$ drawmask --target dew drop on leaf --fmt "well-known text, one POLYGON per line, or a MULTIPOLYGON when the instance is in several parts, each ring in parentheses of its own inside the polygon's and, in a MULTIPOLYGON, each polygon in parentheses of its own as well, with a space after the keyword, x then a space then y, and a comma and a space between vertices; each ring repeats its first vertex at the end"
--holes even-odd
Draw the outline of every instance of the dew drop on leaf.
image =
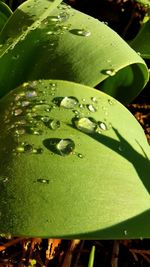
POLYGON ((105 73, 109 76, 114 76, 116 73, 117 72, 113 69, 107 69, 109 70, 105 70, 105 73))
POLYGON ((99 125, 100 129, 105 130, 107 130, 107 127, 105 123, 103 122, 98 122, 98 127, 99 125))
POLYGON ((79 153, 78 152, 78 157, 81 158, 83 158, 83 154, 79 153))
POLYGON ((91 32, 87 30, 81 29, 82 30, 77 30, 76 34, 84 37, 89 37, 91 34, 91 32))
POLYGON ((56 120, 50 120, 49 122, 49 126, 52 130, 56 130, 56 129, 60 128, 60 121, 56 120))
POLYGON ((15 116, 20 116, 18 115, 22 114, 23 111, 20 109, 16 109, 16 111, 15 109, 13 113, 14 115, 15 116))
POLYGON ((36 182, 44 184, 49 184, 49 180, 47 179, 40 179, 42 178, 36 180, 38 181, 36 182))
POLYGON ((75 120, 75 124, 76 128, 86 133, 92 133, 96 130, 97 126, 96 123, 89 118, 84 117, 82 118, 81 118, 77 120, 75 120))
POLYGON ((76 98, 70 97, 65 97, 61 100, 60 105, 60 106, 66 108, 66 109, 70 109, 75 108, 78 103, 78 100, 76 98))
POLYGON ((96 110, 96 109, 93 105, 89 104, 90 105, 87 105, 88 110, 91 112, 95 112, 96 110))
POLYGON ((60 154, 60 155, 65 156, 69 155, 70 154, 74 151, 75 147, 75 144, 73 140, 69 139, 61 139, 56 145, 56 147, 58 151, 60 154))

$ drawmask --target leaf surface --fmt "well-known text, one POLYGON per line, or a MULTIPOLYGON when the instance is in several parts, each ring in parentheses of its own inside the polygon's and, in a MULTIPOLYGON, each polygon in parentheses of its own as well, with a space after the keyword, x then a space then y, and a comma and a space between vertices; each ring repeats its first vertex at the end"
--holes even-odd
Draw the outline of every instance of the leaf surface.
POLYGON ((148 81, 148 70, 142 58, 124 41, 112 30, 103 23, 91 17, 73 9, 64 4, 58 5, 59 1, 47 1, 49 0, 37 1, 29 0, 19 7, 9 21, 3 30, 0 36, 1 47, 0 56, 0 80, 1 96, 13 89, 25 81, 39 79, 57 79, 68 80, 88 85, 94 87, 96 86, 106 92, 123 102, 127 103, 133 99, 142 89, 148 81), (57 4, 58 8, 53 9, 57 4))
POLYGON ((142 128, 129 111, 115 99, 103 93, 89 87, 71 82, 52 80, 42 80, 26 83, 11 92, 0 100, 0 122, 3 127, 0 133, 0 186, 1 198, 0 209, 1 213, 0 228, 0 233, 10 233, 15 236, 49 237, 54 238, 113 239, 150 238, 149 228, 150 212, 150 183, 149 179, 150 167, 150 150, 142 128))

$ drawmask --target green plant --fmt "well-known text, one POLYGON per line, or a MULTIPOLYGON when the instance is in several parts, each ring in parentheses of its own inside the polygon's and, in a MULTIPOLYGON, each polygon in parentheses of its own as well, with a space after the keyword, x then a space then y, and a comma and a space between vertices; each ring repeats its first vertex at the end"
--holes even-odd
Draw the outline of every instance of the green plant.
POLYGON ((0 106, 0 121, 3 126, 0 135, 0 175, 1 209, 0 232, 15 235, 48 237, 105 239, 150 237, 149 225, 150 213, 149 195, 150 187, 149 179, 150 163, 150 154, 149 147, 142 129, 136 120, 118 100, 125 104, 131 101, 142 89, 147 82, 149 77, 148 69, 142 58, 124 41, 113 31, 103 23, 96 20, 63 4, 60 0, 28 0, 17 9, 4 26, 0 34, 0 91, 1 95, 0 106), (98 87, 103 93, 90 87, 98 87))

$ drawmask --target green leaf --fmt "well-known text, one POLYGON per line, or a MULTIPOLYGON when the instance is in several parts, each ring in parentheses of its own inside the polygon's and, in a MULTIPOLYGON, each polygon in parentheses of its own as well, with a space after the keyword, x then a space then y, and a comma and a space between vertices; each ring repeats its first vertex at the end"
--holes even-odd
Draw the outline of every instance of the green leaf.
POLYGON ((150 5, 150 1, 148 0, 136 0, 136 2, 140 3, 146 6, 147 7, 149 7, 150 5))
POLYGON ((12 12, 10 8, 3 2, 0 1, 0 31, 1 31, 7 21, 12 14, 12 12))
POLYGON ((146 59, 150 59, 150 18, 142 27, 138 34, 135 38, 130 44, 136 51, 140 53, 142 57, 146 59))
POLYGON ((0 122, 3 126, 0 133, 0 188, 1 196, 0 209, 1 213, 0 232, 5 234, 10 233, 14 236, 50 237, 90 239, 113 239, 150 238, 149 222, 150 218, 150 183, 149 179, 150 167, 150 150, 144 133, 138 122, 126 108, 113 98, 92 88, 71 82, 52 80, 41 80, 27 83, 12 91, 0 100, 0 122))
POLYGON ((96 86, 123 102, 126 103, 132 100, 142 89, 148 81, 148 70, 142 58, 133 50, 129 47, 127 43, 123 40, 112 30, 103 23, 91 17, 73 9, 63 3, 56 8, 52 9, 61 1, 55 1, 50 4, 49 0, 37 1, 30 0, 21 5, 11 18, 3 30, 0 36, 1 47, 0 56, 0 80, 1 96, 2 96, 22 83, 29 80, 42 79, 57 79, 68 80, 88 85, 94 87, 96 86), (112 86, 112 75, 115 85, 115 90, 112 86), (126 77, 130 76, 126 83, 126 77), (126 96, 124 98, 124 92, 126 92, 126 96))

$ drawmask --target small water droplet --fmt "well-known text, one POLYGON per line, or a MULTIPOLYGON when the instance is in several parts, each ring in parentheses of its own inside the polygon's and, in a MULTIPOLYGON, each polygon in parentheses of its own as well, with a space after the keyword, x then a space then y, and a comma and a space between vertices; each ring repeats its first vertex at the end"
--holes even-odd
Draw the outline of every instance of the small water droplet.
POLYGON ((22 143, 17 147, 16 148, 16 152, 19 153, 32 152, 33 148, 33 146, 27 143, 22 143))
POLYGON ((127 236, 128 234, 127 230, 124 230, 124 235, 127 236))
POLYGON ((49 31, 45 34, 49 35, 53 34, 53 31, 49 31))
POLYGON ((59 16, 49 16, 49 20, 53 22, 56 22, 60 20, 59 16))
POLYGON ((91 97, 91 100, 95 103, 97 103, 97 101, 96 97, 91 97))
POLYGON ((75 108, 75 107, 78 103, 78 100, 76 98, 72 97, 65 97, 61 100, 60 105, 60 106, 66 108, 66 109, 70 109, 75 108))
POLYGON ((99 125, 100 129, 105 130, 107 130, 107 127, 105 123, 103 122, 98 122, 98 127, 99 125))
POLYGON ((77 120, 76 119, 74 123, 75 123, 76 128, 86 133, 91 133, 95 132, 95 131, 97 127, 96 123, 94 122, 95 121, 90 119, 92 118, 88 118, 84 117, 85 118, 81 118, 77 120))
POLYGON ((20 55, 19 57, 19 54, 12 56, 12 59, 15 60, 19 59, 20 55))
POLYGON ((4 178, 3 179, 3 183, 5 183, 9 181, 9 179, 10 178, 6 177, 4 178))
POLYGON ((20 109, 16 109, 17 110, 14 110, 13 114, 16 116, 20 116, 18 115, 22 114, 23 111, 20 109))
POLYGON ((49 180, 47 179, 43 179, 39 178, 41 179, 37 179, 37 182, 44 184, 49 184, 49 180))
POLYGON ((41 121, 44 121, 42 122, 47 123, 49 121, 49 117, 47 116, 43 117, 41 117, 41 121))
POLYGON ((25 133, 25 129, 22 128, 20 129, 15 130, 15 134, 19 136, 20 135, 26 134, 25 133))
POLYGON ((42 130, 39 129, 35 127, 29 127, 28 126, 27 131, 29 134, 37 135, 41 135, 43 133, 42 130))
POLYGON ((109 70, 105 70, 105 73, 110 76, 114 76, 116 73, 117 72, 113 69, 107 69, 109 70))
POLYGON ((78 152, 78 157, 81 158, 83 158, 83 154, 79 153, 78 152))
POLYGON ((26 92, 26 97, 29 98, 36 97, 37 96, 37 92, 35 91, 30 91, 26 92))
POLYGON ((115 103, 115 101, 111 99, 108 99, 108 103, 111 105, 114 105, 115 103))
POLYGON ((53 119, 55 120, 50 120, 49 122, 49 126, 52 130, 56 130, 56 129, 60 128, 60 121, 53 119))
POLYGON ((21 104, 22 108, 23 107, 29 106, 30 102, 28 101, 22 101, 21 104))
POLYGON ((70 154, 74 151, 75 147, 75 144, 73 140, 69 139, 63 139, 59 141, 56 145, 56 147, 58 151, 60 154, 60 155, 65 156, 70 154))
POLYGON ((33 148, 32 153, 35 154, 42 154, 43 153, 43 149, 41 148, 33 148))
POLYGON ((118 149, 120 150, 118 151, 123 151, 123 149, 121 145, 119 145, 118 149))
POLYGON ((69 18, 69 13, 65 12, 61 12, 58 17, 60 18, 58 19, 62 22, 66 22, 69 18))
POLYGON ((91 112, 96 112, 96 108, 91 104, 90 104, 88 105, 87 106, 88 110, 91 112))
POLYGON ((88 37, 92 34, 91 33, 89 30, 81 29, 73 29, 75 30, 71 30, 70 32, 80 36, 87 37, 88 37))

